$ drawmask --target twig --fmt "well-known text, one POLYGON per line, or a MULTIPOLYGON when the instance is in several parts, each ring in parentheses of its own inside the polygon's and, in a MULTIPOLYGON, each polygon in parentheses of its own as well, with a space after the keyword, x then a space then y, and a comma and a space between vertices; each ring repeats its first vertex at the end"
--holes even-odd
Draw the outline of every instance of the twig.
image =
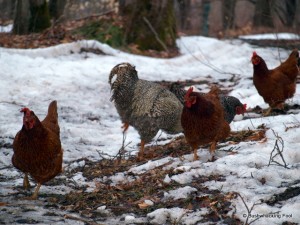
POLYGON ((123 134, 122 145, 118 152, 112 159, 115 160, 113 159, 118 159, 120 161, 122 158, 123 155, 125 159, 125 153, 128 152, 124 149, 132 142, 130 142, 125 145, 126 138, 126 134, 124 131, 123 134))
POLYGON ((14 167, 12 165, 8 165, 10 166, 7 166, 0 168, 0 170, 9 169, 14 167))
MULTIPOLYGON (((183 41, 182 44, 184 47, 189 53, 192 57, 204 65, 221 74, 229 75, 233 75, 233 79, 236 75, 241 76, 243 75, 239 74, 236 74, 228 72, 224 72, 222 71, 217 67, 212 64, 207 60, 206 59, 207 63, 203 61, 193 54, 187 47, 184 43, 183 41)), ((201 50, 200 50, 203 56, 204 56, 204 55, 201 50)))
POLYGON ((167 53, 168 51, 168 50, 165 44, 162 42, 157 33, 149 21, 146 17, 143 17, 144 22, 148 25, 150 29, 153 33, 154 34, 156 39, 159 43, 164 49, 167 53))
POLYGON ((249 225, 259 219, 261 218, 259 217, 257 218, 248 223, 248 221, 252 211, 256 205, 259 205, 263 203, 263 202, 258 203, 254 203, 251 207, 250 210, 244 199, 241 195, 240 193, 236 192, 235 192, 240 198, 241 199, 243 203, 246 208, 247 212, 247 217, 245 222, 244 225, 249 225))
POLYGON ((25 106, 19 103, 17 103, 14 101, 11 102, 7 101, 0 101, 0 104, 9 104, 16 105, 20 107, 24 107, 25 106))
POLYGON ((84 222, 85 224, 92 225, 102 225, 104 224, 99 224, 93 221, 88 221, 90 220, 85 219, 70 215, 66 214, 65 213, 64 218, 67 219, 74 220, 84 222))
POLYGON ((275 165, 281 166, 287 169, 289 169, 287 163, 286 163, 282 153, 284 148, 284 142, 282 138, 278 136, 278 135, 272 128, 273 133, 277 139, 276 139, 274 147, 270 155, 269 163, 268 166, 276 164, 275 165), (279 161, 277 161, 273 159, 277 156, 279 155, 282 160, 283 164, 278 162, 279 161), (281 149, 279 146, 278 141, 281 145, 281 149), (272 154, 275 153, 274 155, 272 154), (273 163, 275 164, 270 164, 273 163), (276 150, 276 154, 275 152, 276 150))
POLYGON ((253 125, 252 119, 249 115, 248 111, 247 114, 249 118, 251 124, 253 128, 255 128, 254 123, 253 125))

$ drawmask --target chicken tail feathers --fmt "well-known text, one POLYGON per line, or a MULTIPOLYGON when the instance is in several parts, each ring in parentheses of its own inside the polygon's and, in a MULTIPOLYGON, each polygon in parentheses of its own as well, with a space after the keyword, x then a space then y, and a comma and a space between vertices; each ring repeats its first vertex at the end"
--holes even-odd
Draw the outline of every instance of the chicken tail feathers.
POLYGON ((49 105, 48 109, 48 113, 46 117, 45 118, 42 123, 45 124, 45 125, 56 133, 59 134, 58 116, 57 109, 57 101, 52 101, 49 105))
POLYGON ((207 93, 210 94, 215 95, 219 100, 219 95, 221 94, 221 90, 215 85, 213 86, 212 86, 210 91, 207 93))
POLYGON ((57 123, 58 119, 57 106, 57 101, 52 101, 49 105, 48 109, 48 113, 45 119, 46 120, 53 123, 57 123))

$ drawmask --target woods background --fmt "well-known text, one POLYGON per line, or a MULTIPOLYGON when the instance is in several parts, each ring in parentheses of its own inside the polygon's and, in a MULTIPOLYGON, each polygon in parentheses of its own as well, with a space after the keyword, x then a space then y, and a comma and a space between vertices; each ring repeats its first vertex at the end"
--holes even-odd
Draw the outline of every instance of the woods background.
MULTIPOLYGON (((59 39, 59 44, 80 39, 94 39, 118 48, 138 54, 146 54, 142 51, 167 52, 166 56, 171 57, 177 54, 176 37, 183 35, 198 35, 221 38, 231 38, 249 34, 289 32, 300 34, 300 0, 176 0, 68 0, 0 0, 0 25, 14 24, 12 32, 15 36, 2 35, 0 39, 0 47, 15 47, 28 48, 58 44, 54 39, 59 39), (39 33, 44 32, 42 36, 31 36, 23 46, 24 40, 15 35, 27 35, 33 33, 39 33), (51 36, 52 40, 45 43, 44 39, 51 36)), ((292 44, 272 42, 273 46, 292 48, 299 44, 299 40, 295 40, 292 44)), ((255 43, 265 45, 270 44, 269 40, 267 43, 255 43)), ((148 56, 153 54, 147 52, 148 56)))
MULTIPOLYGON (((271 30, 280 32, 285 31, 291 31, 298 32, 300 27, 300 0, 225 0, 174 0, 174 6, 177 24, 177 31, 192 35, 219 36, 224 37, 239 34, 244 34, 260 32, 271 30)), ((70 20, 79 19, 96 14, 103 13, 112 10, 117 10, 118 5, 128 1, 122 0, 118 1, 114 0, 49 0, 49 7, 58 4, 56 12, 53 11, 54 16, 57 18, 63 15, 62 21, 66 21, 70 20)), ((17 0, 0 0, 0 20, 2 24, 10 20, 14 20, 17 0)), ((22 0, 23 3, 30 0, 22 0)))

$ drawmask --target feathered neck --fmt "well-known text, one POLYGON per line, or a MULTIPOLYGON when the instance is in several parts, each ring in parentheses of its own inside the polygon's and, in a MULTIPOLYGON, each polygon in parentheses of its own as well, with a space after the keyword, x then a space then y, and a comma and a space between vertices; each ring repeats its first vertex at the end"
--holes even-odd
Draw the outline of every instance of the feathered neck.
POLYGON ((205 116, 210 116, 214 111, 214 106, 211 101, 209 101, 203 96, 197 93, 193 93, 192 95, 196 96, 196 103, 192 105, 191 106, 190 108, 184 107, 187 109, 191 112, 200 116, 207 117, 205 116))
POLYGON ((269 70, 265 61, 260 56, 260 61, 257 65, 253 65, 254 71, 254 75, 264 76, 268 75, 269 71, 269 70))
POLYGON ((45 128, 44 127, 40 120, 35 115, 35 119, 34 126, 30 129, 26 128, 26 127, 24 124, 22 127, 22 131, 24 131, 27 135, 32 136, 30 135, 37 136, 37 134, 42 135, 44 135, 45 128))

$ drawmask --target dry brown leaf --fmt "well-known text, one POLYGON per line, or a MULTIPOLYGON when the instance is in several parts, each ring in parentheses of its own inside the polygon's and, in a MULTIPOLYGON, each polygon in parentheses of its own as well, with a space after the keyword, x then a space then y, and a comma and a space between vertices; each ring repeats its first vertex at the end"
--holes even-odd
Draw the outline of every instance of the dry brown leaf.
POLYGON ((139 204, 138 205, 140 209, 145 209, 149 207, 150 206, 152 206, 144 202, 139 204))

